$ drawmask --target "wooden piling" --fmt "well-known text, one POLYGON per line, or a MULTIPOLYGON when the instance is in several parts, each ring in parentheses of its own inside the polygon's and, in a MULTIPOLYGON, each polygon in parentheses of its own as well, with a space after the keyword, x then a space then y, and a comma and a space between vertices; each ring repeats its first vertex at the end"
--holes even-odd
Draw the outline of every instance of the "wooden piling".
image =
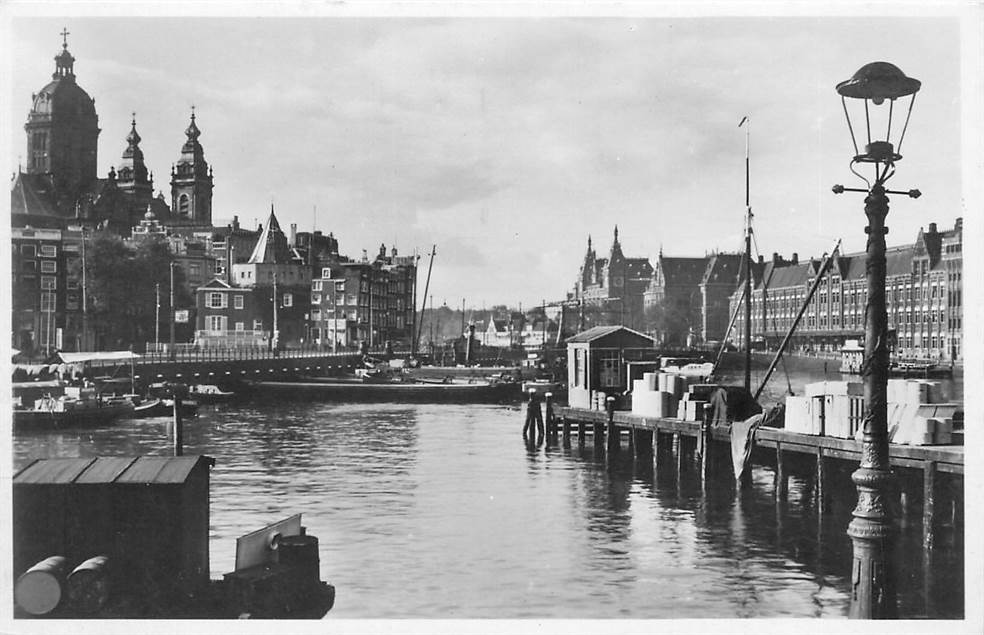
POLYGON ((176 395, 173 398, 173 456, 183 456, 183 427, 181 411, 181 398, 176 395))
POLYGON ((607 430, 608 452, 613 453, 618 452, 620 448, 620 434, 614 423, 614 414, 615 398, 610 396, 606 400, 607 422, 607 430))
POLYGON ((705 419, 701 423, 699 432, 701 441, 700 444, 701 449, 700 458, 700 471, 702 483, 706 484, 710 474, 710 459, 711 443, 710 424, 709 420, 705 419))
POLYGON ((585 448, 586 426, 585 421, 578 421, 578 447, 581 451, 585 448))
POLYGON ((936 461, 927 461, 924 463, 923 480, 923 546, 927 549, 932 549, 934 545, 935 497, 936 481, 936 461))
POLYGON ((816 509, 818 516, 823 514, 825 506, 825 478, 826 474, 825 463, 825 459, 823 455, 823 448, 818 445, 816 449, 816 463, 815 482, 816 504, 816 509))
POLYGON ((779 500, 786 500, 788 492, 788 476, 785 471, 784 456, 781 443, 776 442, 776 467, 774 485, 775 496, 779 500))
POLYGON ((672 446, 672 450, 674 457, 676 466, 676 470, 678 474, 682 472, 683 468, 683 452, 681 434, 678 432, 674 432, 673 435, 672 446))
POLYGON ((554 417, 552 399, 552 393, 546 392, 544 398, 545 408, 546 430, 548 440, 556 440, 556 423, 554 417))
POLYGON ((571 446, 570 435, 571 437, 571 425, 569 420, 566 416, 562 420, 562 421, 563 448, 570 448, 571 446))

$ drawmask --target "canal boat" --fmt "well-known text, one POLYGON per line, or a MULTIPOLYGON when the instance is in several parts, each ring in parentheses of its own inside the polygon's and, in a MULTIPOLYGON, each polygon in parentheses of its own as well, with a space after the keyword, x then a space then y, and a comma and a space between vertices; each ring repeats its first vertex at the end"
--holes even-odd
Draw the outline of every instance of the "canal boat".
POLYGON ((331 401, 433 403, 501 403, 519 400, 521 384, 512 382, 476 381, 451 380, 438 383, 421 382, 406 378, 400 381, 384 381, 373 379, 367 381, 360 377, 308 377, 300 381, 289 382, 273 381, 254 381, 255 394, 263 396, 289 395, 293 398, 322 399, 331 401))
POLYGON ((132 402, 124 398, 106 397, 96 394, 93 388, 65 386, 61 387, 62 393, 57 395, 49 393, 35 400, 30 407, 15 407, 13 411, 13 423, 15 429, 26 430, 94 427, 109 425, 119 418, 131 414, 134 408, 132 402))

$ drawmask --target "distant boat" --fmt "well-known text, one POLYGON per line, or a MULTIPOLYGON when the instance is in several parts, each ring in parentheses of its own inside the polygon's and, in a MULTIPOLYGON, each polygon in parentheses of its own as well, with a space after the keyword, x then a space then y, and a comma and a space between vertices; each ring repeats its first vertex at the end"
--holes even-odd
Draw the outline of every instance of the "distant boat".
MULTIPOLYGON (((174 404, 174 399, 150 397, 142 402, 137 404, 133 408, 133 414, 128 418, 139 418, 164 417, 173 416, 174 404)), ((183 416, 196 416, 198 412, 198 404, 193 401, 186 401, 182 400, 180 408, 180 411, 183 416)))
POLYGON ((210 384, 196 384, 189 387, 189 396, 199 403, 213 403, 226 402, 235 398, 236 393, 232 391, 223 391, 218 386, 210 384))

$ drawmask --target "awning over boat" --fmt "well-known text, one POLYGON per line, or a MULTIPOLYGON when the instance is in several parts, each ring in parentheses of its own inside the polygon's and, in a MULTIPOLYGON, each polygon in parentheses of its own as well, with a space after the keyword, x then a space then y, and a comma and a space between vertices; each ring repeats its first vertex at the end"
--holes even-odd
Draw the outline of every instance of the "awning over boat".
POLYGON ((59 380, 44 380, 46 381, 24 382, 15 382, 11 385, 14 391, 32 388, 40 389, 45 388, 56 388, 65 385, 59 380))
POLYGON ((58 354, 64 363, 81 363, 95 361, 127 361, 133 359, 139 359, 140 355, 134 353, 129 351, 107 351, 103 352, 59 352, 58 354))

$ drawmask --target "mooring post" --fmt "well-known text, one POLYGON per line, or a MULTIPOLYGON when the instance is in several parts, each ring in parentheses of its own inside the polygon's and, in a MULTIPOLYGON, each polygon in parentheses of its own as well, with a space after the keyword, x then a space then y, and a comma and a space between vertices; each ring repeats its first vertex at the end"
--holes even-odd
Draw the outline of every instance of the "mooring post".
POLYGON ((675 461, 677 473, 681 473, 683 465, 683 452, 681 434, 678 432, 673 432, 672 449, 675 461))
POLYGON ((824 510, 825 502, 825 489, 824 485, 825 475, 825 461, 822 447, 818 445, 816 449, 816 473, 815 480, 816 502, 816 508, 818 515, 822 515, 824 510))
POLYGON ((173 456, 183 456, 183 428, 181 410, 181 398, 174 394, 173 401, 173 456))
POLYGON ((548 440, 552 441, 556 440, 556 425, 553 412, 552 399, 552 392, 546 392, 544 396, 544 403, 546 424, 548 440))
POLYGON ((616 428, 614 423, 615 399, 612 395, 606 398, 607 424, 607 430, 608 450, 612 453, 618 452, 620 448, 620 433, 616 428))
POLYGON ((702 482, 706 484, 710 471, 710 456, 711 446, 710 421, 706 419, 700 422, 701 448, 700 465, 701 478, 702 482))
POLYGON ((935 498, 937 465, 935 461, 927 461, 924 463, 923 496, 923 546, 927 549, 932 549, 934 545, 935 498))
POLYGON ((661 448, 660 433, 657 425, 653 430, 651 444, 652 442, 652 460, 654 469, 658 468, 659 462, 659 453, 661 448))
POLYGON ((777 500, 786 500, 788 491, 788 476, 785 471, 784 456, 781 443, 776 441, 776 467, 774 483, 774 490, 777 500))
POLYGON ((563 448, 570 448, 571 444, 570 442, 571 426, 569 419, 565 416, 562 420, 563 448))

